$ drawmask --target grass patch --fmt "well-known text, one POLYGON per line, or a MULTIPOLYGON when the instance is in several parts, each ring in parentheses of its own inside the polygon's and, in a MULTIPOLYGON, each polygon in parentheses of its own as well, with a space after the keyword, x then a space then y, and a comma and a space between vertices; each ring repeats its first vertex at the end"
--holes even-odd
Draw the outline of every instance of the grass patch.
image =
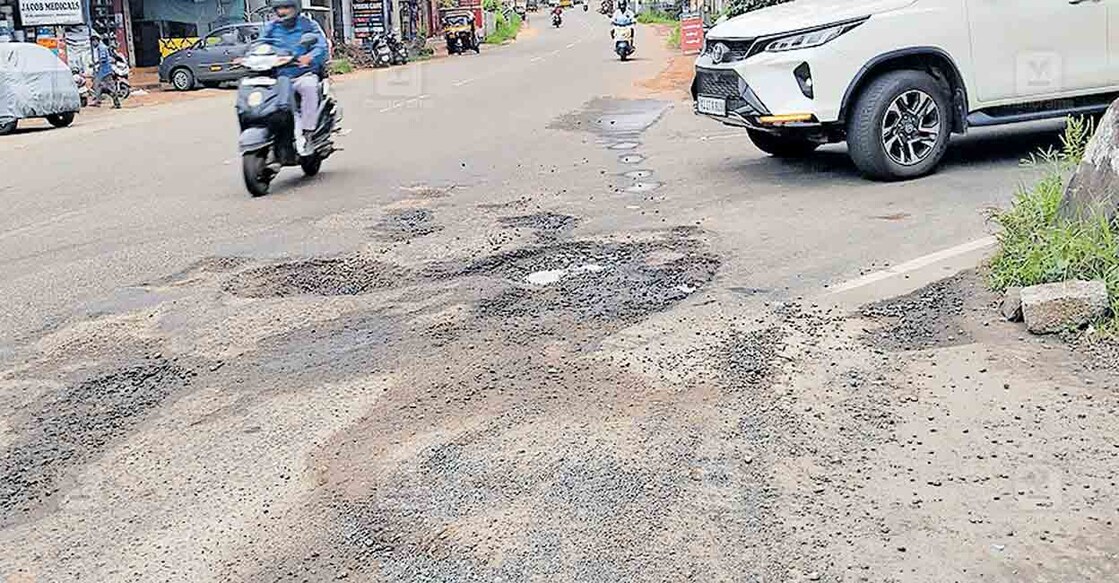
POLYGON ((510 17, 506 17, 503 12, 497 11, 495 18, 495 31, 486 37, 484 42, 488 44, 501 44, 507 41, 515 39, 522 25, 521 17, 514 12, 510 17))
POLYGON ((680 22, 675 18, 664 12, 655 10, 639 13, 636 17, 637 22, 644 24, 678 24, 680 22))
POLYGON ((680 48, 681 38, 681 26, 679 22, 676 22, 669 34, 667 38, 666 43, 669 48, 677 49, 680 48))
POLYGON ((350 60, 344 57, 342 58, 335 58, 330 61, 329 68, 329 72, 332 74, 344 74, 352 72, 354 68, 350 60))
POLYGON ((1074 279, 1091 280, 1099 279, 1106 282, 1113 314, 1119 314, 1119 230, 1104 217, 1083 221, 1067 221, 1060 218, 1058 212, 1068 178, 1082 158, 1093 129, 1091 122, 1078 118, 1069 120, 1060 148, 1031 157, 1026 164, 1046 167, 1046 173, 1033 188, 1020 188, 1009 210, 992 213, 991 219, 1002 229, 998 235, 999 248, 989 265, 989 285, 999 292, 1011 286, 1028 286, 1074 279))

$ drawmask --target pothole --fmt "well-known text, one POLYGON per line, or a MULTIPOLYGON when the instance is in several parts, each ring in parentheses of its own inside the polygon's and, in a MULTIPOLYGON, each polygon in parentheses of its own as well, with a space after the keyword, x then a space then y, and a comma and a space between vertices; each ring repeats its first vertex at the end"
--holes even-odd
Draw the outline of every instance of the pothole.
POLYGON ((390 212, 375 228, 379 236, 392 241, 404 241, 437 232, 444 228, 440 225, 434 223, 434 214, 428 208, 412 208, 390 212))
POLYGON ((658 121, 670 106, 670 102, 642 99, 630 99, 596 98, 586 103, 582 109, 562 116, 551 123, 548 128, 572 131, 583 131, 610 138, 632 140, 658 121))
POLYGON ((556 238, 570 232, 579 222, 578 217, 548 212, 500 218, 499 221, 503 226, 513 228, 526 228, 534 230, 541 239, 556 238))
POLYGON ((623 164, 629 165, 640 164, 646 159, 643 155, 635 153, 622 154, 624 155, 619 156, 619 162, 623 164))
POLYGON ((337 296, 348 295, 357 295, 399 286, 407 280, 409 273, 405 268, 392 264, 376 261, 362 255, 356 254, 334 258, 319 258, 264 266, 244 271, 235 275, 225 284, 224 289, 237 296, 253 298, 284 297, 303 295, 337 296))
POLYGON ((466 267, 464 274, 502 277, 510 281, 514 286, 483 302, 479 309, 483 315, 539 318, 565 314, 586 320, 627 320, 640 318, 665 309, 690 296, 709 282, 718 269, 719 261, 715 256, 702 251, 697 241, 676 239, 625 243, 581 241, 524 248, 486 258, 466 267), (679 257, 666 262, 657 259, 666 250, 678 251, 679 257))
POLYGON ((156 359, 151 362, 125 368, 78 383, 31 414, 14 432, 15 440, 0 459, 0 513, 26 512, 58 491, 60 481, 68 469, 84 462, 104 449, 110 442, 126 433, 140 422, 142 416, 157 406, 165 399, 189 384, 195 373, 165 359, 156 359))
POLYGON ((640 169, 623 173, 623 176, 629 178, 636 180, 647 178, 653 175, 653 171, 648 169, 640 169))
POLYGON ((423 184, 415 184, 413 185, 401 186, 400 189, 417 198, 442 198, 448 196, 452 190, 456 188, 456 185, 442 186, 435 186, 423 184))
POLYGON ((627 141, 620 142, 616 142, 608 146, 609 149, 614 150, 630 150, 636 148, 641 145, 637 142, 627 141))
POLYGON ((652 181, 639 181, 624 189, 626 192, 637 193, 641 193, 653 191, 662 187, 663 183, 652 181))

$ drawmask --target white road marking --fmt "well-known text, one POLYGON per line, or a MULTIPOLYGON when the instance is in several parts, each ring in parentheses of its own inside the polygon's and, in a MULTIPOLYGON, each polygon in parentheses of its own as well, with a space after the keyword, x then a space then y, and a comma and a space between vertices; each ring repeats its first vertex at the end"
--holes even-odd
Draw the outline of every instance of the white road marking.
POLYGON ((871 285, 893 277, 917 270, 935 263, 970 252, 977 251, 995 245, 998 241, 993 235, 936 252, 895 266, 854 279, 834 287, 830 291, 829 295, 836 294, 871 285))

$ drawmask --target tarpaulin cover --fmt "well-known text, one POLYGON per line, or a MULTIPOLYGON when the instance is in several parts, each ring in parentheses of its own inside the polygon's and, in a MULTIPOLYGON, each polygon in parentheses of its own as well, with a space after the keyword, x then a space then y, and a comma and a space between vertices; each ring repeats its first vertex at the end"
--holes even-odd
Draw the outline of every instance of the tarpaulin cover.
POLYGON ((45 47, 28 43, 0 43, 0 122, 6 122, 14 118, 44 117, 53 114, 80 111, 80 100, 71 71, 55 54, 45 47))

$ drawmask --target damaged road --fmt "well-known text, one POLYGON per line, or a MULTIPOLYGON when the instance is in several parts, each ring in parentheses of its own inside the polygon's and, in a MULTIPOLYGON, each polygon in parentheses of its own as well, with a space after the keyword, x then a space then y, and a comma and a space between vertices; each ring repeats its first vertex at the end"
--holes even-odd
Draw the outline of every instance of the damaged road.
MULTIPOLYGON (((90 213, 110 230, 85 231, 64 214, 0 232, 0 243, 34 233, 33 243, 0 247, 4 272, 0 363, 0 579, 7 581, 869 581, 1107 581, 1119 578, 1115 370, 1104 347, 1076 352, 1056 339, 1035 340, 1001 319, 979 273, 966 271, 904 293, 849 305, 830 302, 828 285, 981 235, 986 198, 974 184, 1013 185, 1018 146, 979 144, 992 157, 904 187, 857 182, 840 151, 802 162, 764 159, 738 138, 691 116, 689 104, 639 83, 671 69, 651 34, 627 69, 599 54, 605 23, 575 14, 568 25, 471 58, 421 64, 423 100, 383 112, 386 86, 338 85, 357 135, 399 138, 369 153, 352 145, 312 180, 277 181, 275 195, 248 202, 186 157, 157 182, 113 187, 90 213), (470 119, 470 146, 444 137, 470 119), (144 210, 152 217, 143 227, 127 222, 144 210)), ((198 119, 170 116, 150 122, 187 150, 208 137, 193 130, 198 119)), ((31 214, 37 203, 20 199, 11 203, 31 214)))

